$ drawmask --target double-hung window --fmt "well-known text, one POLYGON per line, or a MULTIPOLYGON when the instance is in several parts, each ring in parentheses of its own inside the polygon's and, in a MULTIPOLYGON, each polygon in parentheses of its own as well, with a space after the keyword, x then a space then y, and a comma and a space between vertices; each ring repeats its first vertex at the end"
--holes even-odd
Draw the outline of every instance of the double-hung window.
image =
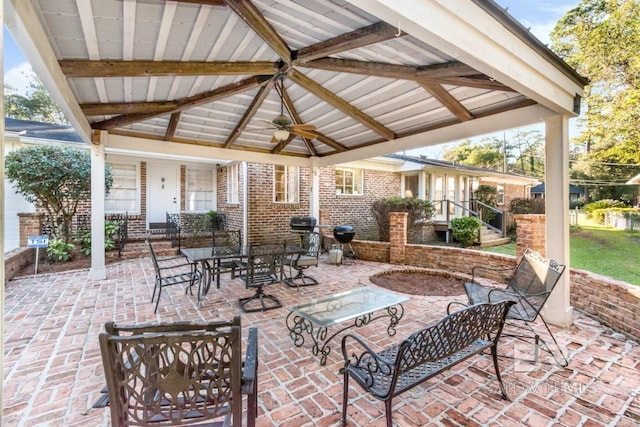
POLYGON ((363 195, 363 172, 361 169, 345 168, 335 168, 335 181, 336 195, 363 195))
POLYGON ((105 199, 105 213, 114 214, 119 214, 123 213, 136 214, 140 213, 139 204, 139 181, 137 164, 111 164, 111 173, 113 180, 110 190, 105 199))
POLYGON ((215 208, 214 198, 215 194, 214 187, 214 171, 210 169, 201 169, 187 168, 186 173, 186 186, 185 190, 186 196, 186 210, 189 212, 205 212, 215 208))
POLYGON ((275 165, 274 168, 274 202, 281 203, 299 203, 299 167, 295 166, 275 165))
POLYGON ((497 194, 496 201, 497 205, 504 205, 505 197, 505 189, 504 184, 497 184, 496 186, 497 194))

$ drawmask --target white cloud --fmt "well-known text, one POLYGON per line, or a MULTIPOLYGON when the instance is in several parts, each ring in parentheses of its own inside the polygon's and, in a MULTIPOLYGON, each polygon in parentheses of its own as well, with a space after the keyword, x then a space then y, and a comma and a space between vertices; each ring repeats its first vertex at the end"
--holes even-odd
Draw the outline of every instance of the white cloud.
POLYGON ((16 89, 18 94, 22 95, 26 95, 27 91, 30 87, 29 84, 32 79, 28 76, 33 76, 34 73, 31 66, 28 62, 25 62, 7 71, 4 76, 4 84, 12 87, 16 89))

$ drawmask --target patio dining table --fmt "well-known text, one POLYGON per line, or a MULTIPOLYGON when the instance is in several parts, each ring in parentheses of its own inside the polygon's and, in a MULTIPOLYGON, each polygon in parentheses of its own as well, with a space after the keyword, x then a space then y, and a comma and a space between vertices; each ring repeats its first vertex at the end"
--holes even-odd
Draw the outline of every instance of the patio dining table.
POLYGON ((181 253, 189 259, 189 261, 195 263, 201 271, 201 279, 198 289, 198 306, 200 307, 210 288, 214 275, 216 279, 216 287, 220 289, 220 264, 222 260, 236 258, 243 259, 248 257, 248 245, 241 245, 239 246, 227 246, 211 247, 189 248, 182 248, 181 253))

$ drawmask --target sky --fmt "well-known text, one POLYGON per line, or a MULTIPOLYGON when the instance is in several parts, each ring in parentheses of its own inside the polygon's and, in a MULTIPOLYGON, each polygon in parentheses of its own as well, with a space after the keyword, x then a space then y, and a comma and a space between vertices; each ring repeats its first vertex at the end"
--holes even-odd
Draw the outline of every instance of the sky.
MULTIPOLYGON (((507 9, 509 13, 532 32, 543 43, 548 44, 550 40, 549 35, 558 20, 579 3, 579 0, 558 0, 554 1, 528 0, 495 0, 499 5, 507 9)), ((4 79, 6 85, 10 85, 17 89, 23 95, 28 87, 28 79, 24 76, 31 68, 7 30, 3 28, 4 34, 4 44, 3 48, 4 58, 4 79)), ((406 153, 413 155, 424 154, 433 158, 442 158, 443 149, 456 143, 431 147, 427 149, 414 150, 406 153)), ((571 119, 570 124, 569 137, 575 136, 580 130, 575 126, 575 119, 571 119)), ((522 131, 539 130, 543 133, 544 126, 540 124, 518 129, 522 131)), ((502 132, 497 136, 502 137, 502 132)), ((495 136, 493 134, 484 136, 495 136)))

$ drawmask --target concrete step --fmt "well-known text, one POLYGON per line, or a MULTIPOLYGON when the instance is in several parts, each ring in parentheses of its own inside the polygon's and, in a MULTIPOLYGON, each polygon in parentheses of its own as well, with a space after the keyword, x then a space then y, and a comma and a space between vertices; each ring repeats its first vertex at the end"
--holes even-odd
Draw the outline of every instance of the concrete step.
POLYGON ((512 239, 508 238, 496 238, 494 239, 482 240, 480 247, 489 247, 498 246, 510 243, 512 239))

